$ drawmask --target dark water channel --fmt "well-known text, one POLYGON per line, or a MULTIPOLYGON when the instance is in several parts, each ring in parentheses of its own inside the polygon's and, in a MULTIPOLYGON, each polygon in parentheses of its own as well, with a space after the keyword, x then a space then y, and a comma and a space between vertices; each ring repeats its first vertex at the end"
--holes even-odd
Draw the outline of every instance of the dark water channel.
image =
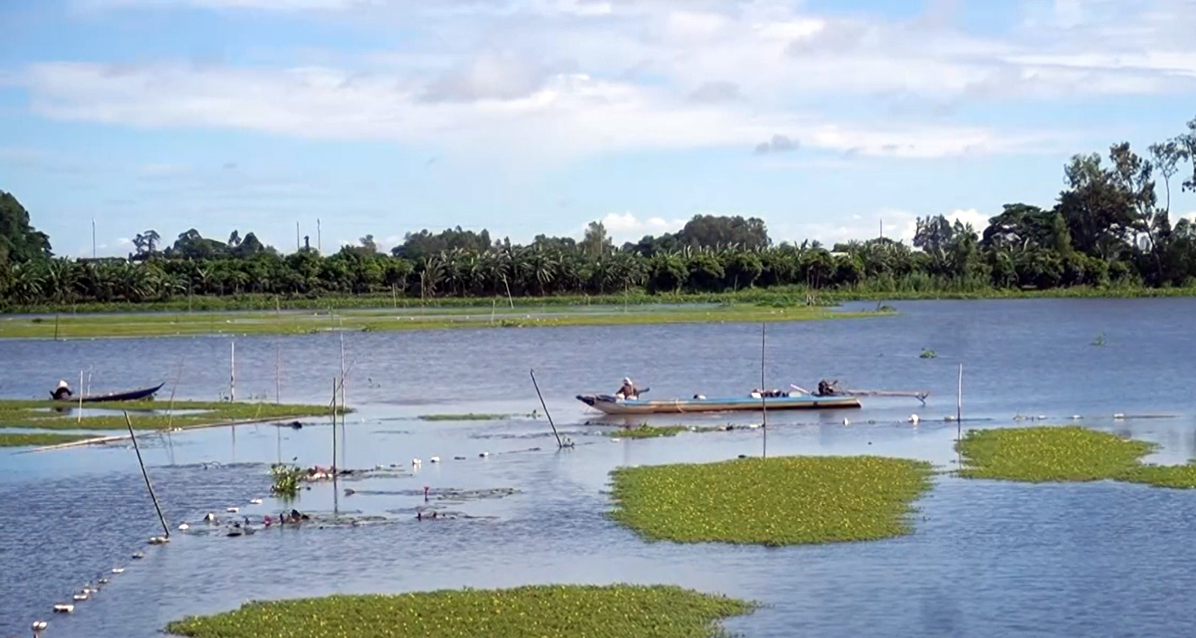
MULTIPOLYGON (((759 384, 759 326, 729 324, 351 334, 345 338, 350 403, 361 410, 348 418, 343 463, 354 468, 402 463, 403 475, 313 487, 296 505, 315 514, 366 517, 372 524, 276 529, 236 538, 178 533, 164 548, 144 544, 160 530, 130 447, 120 446, 41 453, 0 450, 0 635, 27 635, 33 619, 50 620, 47 636, 155 636, 173 618, 231 609, 250 599, 563 582, 663 582, 760 600, 768 606, 726 626, 747 636, 1175 636, 1196 634, 1190 591, 1196 590, 1196 493, 1119 484, 1027 485, 942 478, 919 504, 914 535, 881 542, 784 548, 645 543, 604 518, 608 472, 617 465, 716 460, 760 452, 759 429, 615 442, 594 434, 576 392, 613 390, 625 374, 651 387, 650 397, 740 394, 759 384), (526 372, 534 367, 554 416, 578 447, 559 453, 543 418, 514 417, 495 422, 424 422, 414 417, 434 412, 527 414, 539 406, 526 372), (515 488, 509 496, 429 502, 461 518, 417 522, 423 486, 433 490, 515 488), (51 607, 117 565, 127 570, 68 617, 51 615, 51 607)), ((1184 462, 1196 453, 1194 300, 1038 300, 1032 301, 895 303, 901 314, 888 318, 769 325, 768 385, 812 385, 825 376, 859 388, 929 389, 933 394, 925 407, 910 399, 869 399, 864 410, 770 414, 769 454, 880 454, 928 459, 944 470, 954 467, 953 439, 957 364, 965 365, 965 415, 973 427, 1009 426, 1020 415, 1081 423, 1162 443, 1160 462, 1184 462), (937 359, 919 359, 923 347, 936 351, 937 359)), ((235 506, 254 519, 283 507, 268 497, 267 464, 281 458, 328 464, 332 431, 315 422, 299 431, 260 425, 147 438, 142 450, 171 527, 235 506)), ((229 387, 229 337, 72 341, 0 341, 0 396, 39 397, 58 380, 90 371, 96 391, 155 384, 181 373, 179 397, 214 400, 229 387)), ((237 396, 274 397, 276 353, 283 401, 326 402, 341 364, 339 336, 237 338, 237 396)), ((730 421, 724 417, 655 418, 658 423, 716 424, 730 421)))

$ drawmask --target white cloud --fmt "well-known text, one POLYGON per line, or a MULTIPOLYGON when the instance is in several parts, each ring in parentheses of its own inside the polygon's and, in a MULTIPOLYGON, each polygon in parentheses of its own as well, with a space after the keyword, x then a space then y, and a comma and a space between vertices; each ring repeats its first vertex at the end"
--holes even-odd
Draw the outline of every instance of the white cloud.
POLYGON ((572 156, 631 149, 675 149, 740 146, 747 152, 779 130, 790 131, 808 147, 898 157, 933 157, 1012 152, 1041 146, 1046 138, 1031 135, 1002 136, 984 128, 943 125, 854 126, 781 110, 746 115, 739 107, 725 104, 696 104, 656 87, 593 78, 584 74, 556 75, 544 87, 520 97, 439 103, 424 101, 420 84, 394 76, 351 74, 331 68, 309 67, 270 71, 183 65, 122 66, 79 63, 48 63, 31 66, 27 77, 34 110, 48 117, 67 120, 85 120, 152 128, 193 126, 248 129, 286 135, 330 139, 388 139, 405 143, 438 144, 473 154, 511 155, 512 148, 525 155, 572 156))
POLYGON ((715 0, 447 0, 424 4, 409 0, 76 0, 88 8, 178 7, 303 13, 417 34, 398 50, 334 57, 337 65, 268 67, 195 66, 167 61, 152 65, 35 64, 14 80, 28 90, 34 110, 48 117, 146 127, 236 128, 291 136, 333 139, 378 139, 446 147, 473 155, 566 157, 629 150, 743 147, 746 153, 778 134, 800 140, 805 148, 907 158, 1056 151, 1067 131, 1024 131, 997 119, 992 127, 924 117, 963 103, 1192 92, 1196 87, 1196 16, 1191 0, 1031 0, 1024 20, 1001 32, 968 31, 953 24, 950 0, 931 3, 928 14, 904 21, 863 13, 823 15, 794 2, 715 0), (914 106, 920 112, 875 120, 876 107, 894 103, 914 106))
MULTIPOLYGON (((609 213, 600 220, 613 242, 617 245, 630 241, 636 241, 647 235, 657 235, 679 231, 687 221, 683 219, 675 219, 669 220, 659 217, 653 217, 642 219, 630 212, 620 213, 609 213)), ((581 233, 585 233, 583 228, 581 233)))

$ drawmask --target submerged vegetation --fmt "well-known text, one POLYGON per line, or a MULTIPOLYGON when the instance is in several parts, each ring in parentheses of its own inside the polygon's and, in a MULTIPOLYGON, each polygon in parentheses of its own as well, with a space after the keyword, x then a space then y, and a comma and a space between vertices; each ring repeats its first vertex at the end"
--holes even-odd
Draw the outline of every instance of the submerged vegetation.
POLYGON ((421 415, 417 418, 424 421, 435 422, 468 421, 495 421, 508 418, 511 415, 503 414, 467 413, 462 414, 435 414, 421 415))
POLYGON ((959 474, 964 477, 1033 482, 1069 482, 1113 480, 1176 488, 1196 488, 1196 464, 1169 466, 1143 464, 1140 459, 1158 446, 1152 443, 1123 438, 1111 433, 1096 431, 1077 426, 1058 427, 1043 426, 969 431, 957 446, 963 457, 963 464, 959 474))
POLYGON ((0 432, 0 447, 38 447, 65 444, 95 438, 91 435, 47 433, 8 433, 0 432))
POLYGON ((643 423, 637 426, 633 427, 615 429, 608 432, 608 435, 613 438, 639 439, 646 438, 672 437, 682 432, 691 431, 690 427, 677 425, 667 426, 651 426, 646 423, 643 423))
MULTIPOLYGON (((328 406, 289 404, 232 402, 176 401, 171 404, 159 401, 145 401, 84 404, 84 416, 78 417, 78 404, 50 401, 0 400, 0 427, 54 430, 124 430, 127 426, 121 411, 128 411, 134 428, 145 430, 198 427, 253 421, 323 416, 331 416, 332 408, 328 406)), ((338 413, 345 409, 337 407, 338 413)))
POLYGON ((382 310, 328 313, 246 312, 114 315, 96 314, 65 315, 58 318, 24 317, 0 318, 0 338, 70 338, 192 335, 199 334, 296 334, 344 331, 420 330, 479 327, 508 328, 586 325, 614 325, 723 322, 791 321, 876 316, 870 312, 840 312, 829 308, 800 306, 778 309, 742 304, 674 307, 644 306, 625 308, 614 306, 592 306, 584 308, 546 307, 537 310, 481 312, 466 310, 404 313, 382 310))
POLYGON ((671 586, 593 586, 559 585, 497 590, 449 590, 388 596, 332 596, 324 598, 249 603, 234 611, 204 618, 190 618, 169 624, 168 633, 197 638, 246 638, 270 635, 282 638, 339 638, 343 636, 367 636, 380 638, 708 638, 721 635, 717 621, 752 612, 753 604, 720 596, 704 594, 671 586))
POLYGON ((270 473, 272 480, 271 494, 284 498, 293 498, 298 494, 305 471, 297 465, 282 463, 271 464, 270 473))
POLYGON ((648 539, 682 542, 719 542, 778 545, 879 539, 908 533, 911 529, 906 518, 912 502, 931 486, 929 463, 872 456, 842 457, 797 457, 743 459, 709 464, 690 464, 621 468, 612 472, 615 507, 610 516, 648 539))

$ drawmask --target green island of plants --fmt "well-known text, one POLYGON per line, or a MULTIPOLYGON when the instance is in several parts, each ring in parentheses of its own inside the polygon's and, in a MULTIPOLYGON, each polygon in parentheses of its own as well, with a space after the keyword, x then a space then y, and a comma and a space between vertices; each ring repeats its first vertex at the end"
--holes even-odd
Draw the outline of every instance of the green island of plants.
POLYGON ((50 433, 6 433, 0 432, 0 447, 39 447, 65 444, 95 438, 91 435, 50 433))
MULTIPOLYGON (((126 421, 120 411, 128 411, 134 429, 145 430, 203 427, 253 421, 328 416, 332 414, 332 407, 325 405, 278 404, 270 403, 187 401, 174 401, 173 404, 161 401, 145 401, 85 404, 85 411, 113 411, 107 414, 92 414, 78 418, 77 405, 63 402, 27 400, 0 400, 0 428, 18 428, 52 430, 123 430, 127 428, 126 421)), ((338 414, 344 409, 337 407, 338 414)))
POLYGON ((931 466, 926 462, 870 456, 795 456, 764 459, 753 458, 706 464, 685 464, 620 468, 612 472, 614 509, 609 515, 649 540, 668 540, 678 542, 720 542, 776 546, 800 544, 881 539, 911 532, 907 517, 912 510, 912 502, 931 487, 931 466))
POLYGON ((964 461, 959 472, 962 477, 1030 482, 1076 482, 1113 480, 1173 488, 1196 488, 1196 464, 1165 466, 1141 463, 1141 458, 1158 447, 1149 442, 1126 439, 1111 433, 1096 431, 1077 426, 1038 426, 1023 428, 1010 428, 969 431, 957 445, 964 461))
POLYGON ((503 414, 473 413, 465 413, 461 414, 434 414, 420 415, 418 418, 423 421, 435 422, 474 421, 495 421, 508 418, 511 415, 503 414))
POLYGON ((66 314, 50 318, 21 316, 0 318, 0 338, 67 339, 109 337, 180 336, 208 334, 304 334, 334 331, 368 332, 465 328, 501 328, 640 325, 683 323, 803 321, 892 315, 886 311, 838 311, 828 307, 800 305, 772 307, 756 304, 731 303, 727 304, 692 304, 681 306, 643 305, 627 308, 616 306, 551 306, 499 311, 459 308, 429 312, 389 310, 380 308, 310 313, 288 312, 142 312, 127 314, 66 314))
POLYGON ((699 593, 673 586, 599 586, 555 585, 496 590, 447 590, 397 595, 338 596, 271 602, 251 602, 234 611, 208 617, 186 619, 168 624, 168 633, 196 638, 249 638, 269 635, 281 638, 340 638, 344 636, 367 636, 377 638, 709 638, 726 634, 717 626, 720 620, 752 612, 755 605, 726 597, 699 593))

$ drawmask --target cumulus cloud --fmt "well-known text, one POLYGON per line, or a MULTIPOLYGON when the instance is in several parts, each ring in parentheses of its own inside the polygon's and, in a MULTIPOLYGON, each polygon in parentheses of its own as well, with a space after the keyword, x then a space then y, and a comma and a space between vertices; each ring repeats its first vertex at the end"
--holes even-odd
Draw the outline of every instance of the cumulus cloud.
POLYGON ((771 139, 755 146, 754 154, 759 155, 763 155, 773 153, 786 153, 796 150, 799 146, 799 142, 783 135, 773 135, 771 139))
POLYGON ((225 11, 285 12, 322 19, 327 15, 412 34, 397 50, 336 58, 339 66, 194 66, 166 61, 148 65, 36 64, 14 79, 28 91, 34 110, 49 117, 147 127, 237 128, 300 137, 395 140, 403 143, 469 146, 469 153, 580 155, 626 150, 759 146, 782 129, 809 149, 916 158, 1059 150, 1062 132, 1020 130, 999 119, 988 125, 951 123, 951 107, 967 102, 1147 95, 1196 91, 1196 14, 1190 0, 1105 1, 1035 0, 1009 8, 1012 26, 980 32, 959 27, 953 17, 957 0, 935 0, 926 14, 909 20, 865 13, 820 13, 799 3, 665 0, 643 3, 624 0, 446 0, 427 4, 404 0, 76 0, 87 7, 194 7, 225 11), (873 119, 868 110, 895 103, 915 106, 896 117, 873 119))
POLYGON ((609 213, 600 220, 612 240, 617 244, 629 241, 636 241, 647 235, 656 235, 680 231, 687 221, 682 219, 667 220, 661 217, 652 217, 641 219, 631 212, 609 213))

